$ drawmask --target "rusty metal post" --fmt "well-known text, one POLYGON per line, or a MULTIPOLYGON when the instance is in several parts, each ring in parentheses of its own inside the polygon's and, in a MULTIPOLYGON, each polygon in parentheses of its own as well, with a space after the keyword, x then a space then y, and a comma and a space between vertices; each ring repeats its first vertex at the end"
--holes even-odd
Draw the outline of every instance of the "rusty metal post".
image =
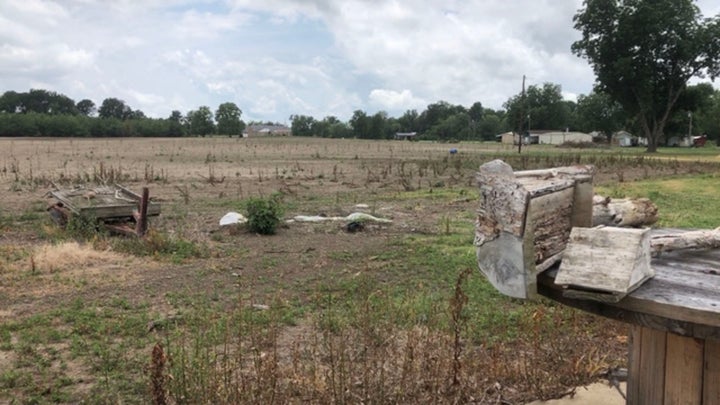
POLYGON ((139 215, 137 219, 136 229, 136 233, 138 237, 142 237, 146 234, 147 230, 147 214, 149 199, 149 191, 148 187, 143 187, 141 201, 140 199, 139 215))

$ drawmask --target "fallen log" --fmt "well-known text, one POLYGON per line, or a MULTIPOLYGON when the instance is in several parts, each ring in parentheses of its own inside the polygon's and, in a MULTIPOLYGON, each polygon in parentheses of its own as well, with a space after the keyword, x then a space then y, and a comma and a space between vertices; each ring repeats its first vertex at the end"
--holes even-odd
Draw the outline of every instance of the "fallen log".
POLYGON ((616 199, 596 195, 593 198, 593 226, 602 225, 620 227, 637 227, 651 225, 658 221, 658 208, 653 202, 646 198, 629 199, 625 198, 621 199, 616 199))
POLYGON ((655 256, 665 252, 684 249, 720 248, 720 227, 713 230, 702 230, 663 234, 652 236, 650 242, 651 251, 655 256))

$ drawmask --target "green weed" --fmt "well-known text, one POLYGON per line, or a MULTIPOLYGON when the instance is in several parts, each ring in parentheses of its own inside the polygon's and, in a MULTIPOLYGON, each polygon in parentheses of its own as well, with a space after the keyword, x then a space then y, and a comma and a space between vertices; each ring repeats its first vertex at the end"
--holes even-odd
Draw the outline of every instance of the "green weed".
POLYGON ((244 203, 248 221, 247 226, 250 231, 265 235, 270 235, 275 233, 277 227, 280 223, 283 212, 283 208, 279 194, 274 194, 268 198, 262 198, 260 197, 247 199, 244 203))

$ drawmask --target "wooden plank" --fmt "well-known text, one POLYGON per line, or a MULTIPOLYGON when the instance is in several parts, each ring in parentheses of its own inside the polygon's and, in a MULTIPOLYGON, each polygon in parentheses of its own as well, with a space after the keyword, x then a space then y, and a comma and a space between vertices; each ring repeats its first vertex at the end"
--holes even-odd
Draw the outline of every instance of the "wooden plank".
POLYGON ((599 228, 580 228, 574 227, 571 232, 555 282, 558 284, 613 293, 627 294, 654 274, 650 264, 649 244, 650 236, 648 230, 609 227, 599 228))
POLYGON ((628 309, 626 303, 631 296, 627 297, 618 303, 612 304, 580 299, 572 299, 564 294, 565 290, 560 286, 554 284, 554 275, 557 271, 556 267, 538 275, 537 289, 539 294, 563 304, 605 317, 635 325, 644 326, 658 330, 672 332, 684 336, 691 336, 706 339, 710 338, 720 340, 720 328, 716 326, 699 324, 657 315, 639 312, 635 310, 628 309))
POLYGON ((666 345, 665 390, 664 405, 700 405, 703 393, 702 389, 703 381, 703 354, 704 346, 702 340, 668 333, 666 345))
POLYGON ((147 219, 149 196, 149 190, 147 187, 143 187, 142 196, 140 202, 139 210, 139 214, 136 221, 136 234, 140 237, 144 236, 147 231, 147 219))
POLYGON ((703 376, 704 380, 703 385, 703 405, 720 405, 720 340, 709 339, 705 341, 704 358, 704 365, 703 376))
POLYGON ((655 405, 662 404, 664 400, 666 337, 667 333, 643 327, 641 332, 640 355, 640 361, 637 381, 638 387, 638 400, 637 404, 648 405, 655 405))
POLYGON ((642 331, 643 327, 636 325, 631 325, 629 336, 628 371, 628 376, 626 396, 626 403, 629 405, 633 405, 640 404, 640 363, 642 331))
POLYGON ((655 277, 649 280, 619 303, 619 307, 638 312, 652 314, 699 324, 720 327, 720 290, 699 294, 699 290, 665 280, 657 272, 655 277))

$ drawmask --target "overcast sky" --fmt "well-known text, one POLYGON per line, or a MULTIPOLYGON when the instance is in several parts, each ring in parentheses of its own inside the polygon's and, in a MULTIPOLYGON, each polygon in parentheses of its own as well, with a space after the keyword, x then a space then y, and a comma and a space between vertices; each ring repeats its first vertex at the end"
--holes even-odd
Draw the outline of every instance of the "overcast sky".
MULTIPOLYGON (((441 100, 469 106, 476 101, 495 109, 520 90, 523 73, 529 85, 550 82, 560 84, 567 99, 590 92, 595 77, 587 63, 571 54, 570 45, 579 35, 572 27, 572 17, 582 5, 581 0, 193 0, 0 0, 0 93, 9 90, 23 92, 35 87, 60 92, 78 101, 90 97, 98 106, 106 97, 116 97, 151 117, 167 117, 173 109, 184 113, 205 104, 214 111, 221 102, 234 101, 242 110, 244 120, 269 120, 287 123, 291 114, 311 115, 319 119, 332 114, 346 121, 358 108, 372 114, 381 109, 396 117, 409 109, 423 110, 428 104, 441 100)), ((720 13, 718 0, 697 1, 705 17, 720 13)))

